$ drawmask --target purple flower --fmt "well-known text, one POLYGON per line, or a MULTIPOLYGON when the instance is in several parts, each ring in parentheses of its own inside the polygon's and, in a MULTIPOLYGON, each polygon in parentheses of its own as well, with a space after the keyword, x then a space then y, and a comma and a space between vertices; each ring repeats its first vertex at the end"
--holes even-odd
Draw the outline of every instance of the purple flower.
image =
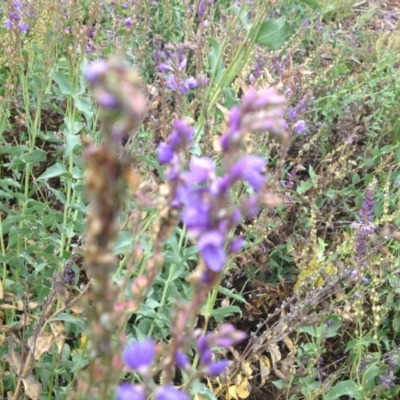
POLYGON ((179 368, 184 369, 188 368, 189 366, 189 361, 188 357, 181 351, 179 349, 175 355, 175 360, 179 368))
POLYGON ((203 183, 215 175, 215 168, 214 163, 212 159, 207 157, 197 158, 199 157, 194 157, 191 159, 190 170, 184 175, 184 179, 189 183, 195 183, 193 184, 203 183))
POLYGON ((188 88, 190 90, 194 89, 198 86, 198 82, 194 77, 190 77, 185 81, 184 86, 188 88))
POLYGON ((201 352, 200 353, 200 360, 201 364, 206 365, 210 364, 212 360, 212 351, 208 348, 207 348, 201 352))
POLYGON ((187 57, 184 55, 180 55, 180 57, 178 58, 180 58, 178 66, 178 70, 181 71, 185 69, 186 69, 187 65, 187 57))
POLYGON ((144 393, 142 388, 136 385, 134 386, 128 383, 124 383, 119 386, 119 387, 117 391, 117 400, 145 400, 145 393, 144 393))
POLYGON ((229 251, 231 254, 238 253, 242 248, 244 243, 244 239, 242 237, 238 237, 231 242, 229 247, 229 251))
POLYGON ((150 338, 140 342, 133 341, 129 345, 125 350, 123 356, 126 366, 133 370, 140 372, 146 372, 150 366, 153 361, 155 354, 155 346, 154 342, 150 338))
POLYGON ((205 368, 205 373, 213 377, 220 375, 228 366, 229 363, 228 360, 220 360, 207 366, 206 370, 205 368))
POLYGON ((266 165, 266 161, 261 158, 256 156, 248 155, 243 158, 234 165, 231 171, 231 174, 234 179, 238 179, 242 178, 248 181, 248 182, 255 190, 259 190, 265 182, 264 170, 266 165))
POLYGON ((304 120, 299 120, 294 123, 293 128, 296 133, 303 133, 307 128, 304 120))
POLYGON ((13 24, 12 20, 7 18, 5 22, 5 26, 7 30, 10 30, 12 28, 13 24))
POLYGON ((129 27, 133 26, 132 25, 132 18, 126 18, 123 22, 124 26, 129 27))
POLYGON ((218 332, 213 339, 213 344, 220 347, 227 348, 236 344, 240 342, 246 338, 247 334, 244 332, 236 330, 233 326, 228 324, 224 324, 219 328, 218 332))
POLYGON ((172 72, 173 70, 173 69, 169 64, 167 61, 162 63, 157 66, 157 71, 160 72, 172 72))
POLYGON ((165 164, 169 163, 172 159, 174 155, 174 151, 171 145, 168 144, 164 142, 160 144, 158 148, 158 158, 161 164, 165 164))
POLYGON ((174 130, 171 134, 170 141, 173 146, 188 146, 192 142, 194 135, 194 131, 192 127, 187 124, 183 121, 182 121, 178 119, 174 121, 174 130), (178 139, 173 135, 175 134, 177 135, 179 139, 178 139))
POLYGON ((200 18, 204 15, 206 8, 206 2, 205 0, 201 0, 198 7, 198 17, 200 18))
POLYGON ((211 271, 216 272, 220 272, 223 268, 226 262, 227 257, 225 251, 223 247, 225 242, 224 237, 220 232, 216 231, 208 232, 201 236, 198 242, 198 247, 201 254, 206 265, 211 271))
POLYGON ((22 7, 22 3, 20 1, 16 0, 13 3, 14 10, 15 8, 18 11, 20 11, 22 7))
POLYGON ((363 277, 360 279, 364 282, 362 283, 369 284, 370 280, 368 278, 364 277, 363 277))
POLYGON ((178 91, 178 90, 180 86, 179 82, 175 76, 171 74, 171 75, 168 76, 166 80, 166 84, 169 89, 173 91, 178 91))
POLYGON ((94 61, 88 65, 84 73, 85 77, 89 82, 93 84, 97 82, 102 78, 109 69, 109 66, 107 62, 103 60, 96 60, 94 61))
POLYGON ((156 395, 155 399, 158 400, 189 400, 189 396, 183 392, 171 386, 160 386, 160 387, 156 389, 156 395))
POLYGON ((288 113, 289 118, 292 120, 296 120, 297 117, 297 113, 295 108, 291 107, 290 106, 288 113))
POLYGON ((183 212, 183 220, 188 230, 189 235, 194 236, 198 236, 203 232, 211 227, 210 218, 210 204, 197 198, 198 192, 192 193, 185 192, 180 194, 183 194, 187 197, 181 200, 187 204, 183 212))

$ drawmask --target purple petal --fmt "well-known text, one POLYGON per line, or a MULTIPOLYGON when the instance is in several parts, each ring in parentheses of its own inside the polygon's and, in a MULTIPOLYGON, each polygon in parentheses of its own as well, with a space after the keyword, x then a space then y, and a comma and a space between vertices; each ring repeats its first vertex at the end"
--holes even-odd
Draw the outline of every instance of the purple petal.
POLYGON ((214 163, 211 158, 205 157, 200 158, 198 157, 193 157, 191 161, 190 168, 189 172, 184 175, 185 180, 189 183, 194 183, 194 184, 206 182, 209 179, 214 176, 215 172, 215 168, 214 163))
POLYGON ((259 157, 248 155, 243 158, 234 165, 231 171, 231 175, 234 180, 240 179, 241 178, 247 180, 250 185, 256 190, 259 190, 265 182, 265 178, 263 174, 266 164, 265 160, 259 157))
POLYGON ((298 120, 293 126, 294 131, 297 133, 303 133, 307 128, 304 120, 298 120))
POLYGON ((182 351, 178 350, 175 356, 175 359, 177 364, 179 368, 184 369, 188 368, 189 364, 189 360, 188 358, 182 351))
POLYGON ((158 158, 161 164, 165 164, 169 163, 172 160, 174 153, 173 147, 168 144, 164 142, 163 142, 159 145, 158 150, 158 158))
POLYGON ((156 395, 155 399, 158 400, 189 400, 189 396, 183 392, 171 386, 162 386, 156 389, 156 395))
POLYGON ((153 361, 155 354, 155 343, 150 339, 139 342, 132 342, 125 350, 123 356, 125 364, 131 369, 139 371, 147 369, 153 361))
POLYGON ((220 272, 223 268, 226 262, 227 257, 224 248, 224 238, 220 233, 216 231, 212 231, 201 236, 198 242, 198 247, 206 265, 211 271, 216 272, 220 272))
POLYGON ((94 61, 88 65, 84 73, 86 79, 91 83, 95 83, 109 70, 109 66, 108 63, 103 60, 96 60, 94 61))
POLYGON ((166 80, 166 84, 169 89, 173 91, 177 91, 180 86, 180 84, 176 77, 172 74, 168 76, 166 80))
POLYGON ((142 388, 136 385, 134 386, 128 383, 124 383, 119 386, 119 387, 116 394, 117 400, 145 400, 145 393, 144 393, 142 388))
POLYGON ((211 364, 205 369, 206 374, 212 376, 217 376, 221 374, 228 366, 229 363, 228 360, 222 360, 211 364))

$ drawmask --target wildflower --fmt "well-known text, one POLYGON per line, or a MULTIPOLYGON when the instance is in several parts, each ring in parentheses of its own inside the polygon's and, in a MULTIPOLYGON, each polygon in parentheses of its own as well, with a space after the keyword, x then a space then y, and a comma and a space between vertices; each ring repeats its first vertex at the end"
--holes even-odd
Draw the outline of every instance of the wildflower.
POLYGON ((150 366, 153 361, 155 354, 155 347, 154 342, 150 339, 146 339, 146 340, 139 342, 132 341, 129 346, 125 350, 123 356, 126 366, 133 370, 143 373, 147 372, 150 366))
POLYGON ((5 26, 7 30, 10 30, 12 28, 13 24, 12 20, 8 18, 7 18, 5 22, 5 26))

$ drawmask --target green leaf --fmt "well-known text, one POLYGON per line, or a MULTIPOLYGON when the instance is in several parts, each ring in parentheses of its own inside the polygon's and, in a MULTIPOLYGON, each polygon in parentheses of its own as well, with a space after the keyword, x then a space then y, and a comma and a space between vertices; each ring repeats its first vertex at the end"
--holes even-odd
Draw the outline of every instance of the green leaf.
POLYGON ((343 381, 336 384, 330 392, 324 396, 324 400, 335 400, 345 395, 352 397, 357 400, 361 400, 365 399, 363 390, 354 382, 349 380, 347 381, 343 381))
POLYGON ((302 2, 306 4, 315 9, 320 10, 321 10, 321 6, 319 4, 317 0, 299 0, 302 2))
POLYGON ((85 97, 84 97, 77 99, 74 104, 77 109, 82 112, 86 119, 88 127, 90 128, 91 127, 94 113, 93 106, 89 98, 85 97))
POLYGON ((232 298, 238 301, 243 303, 247 303, 247 302, 242 295, 235 293, 232 292, 228 289, 224 287, 220 287, 219 290, 220 293, 230 298, 232 298))
POLYGON ((290 34, 290 25, 283 17, 278 19, 272 19, 264 21, 261 26, 258 32, 256 39, 256 43, 267 47, 271 50, 277 49, 281 47, 289 36, 290 34))
POLYGON ((51 319, 50 322, 55 321, 61 321, 65 322, 70 323, 77 326, 81 331, 85 331, 86 325, 86 324, 82 318, 78 318, 72 315, 65 313, 63 313, 58 316, 51 319))
POLYGON ((218 322, 220 322, 227 317, 236 314, 242 314, 241 309, 237 306, 229 306, 227 307, 220 307, 212 311, 212 317, 218 322))
POLYGON ((299 195, 300 193, 300 195, 304 193, 310 189, 314 186, 312 182, 310 181, 305 181, 307 182, 302 182, 297 188, 296 190, 299 195))
POLYGON ((325 335, 326 338, 331 338, 337 335, 339 329, 341 325, 341 319, 336 315, 328 315, 326 318, 326 322, 331 321, 325 335))
POLYGON ((38 149, 35 150, 25 155, 24 156, 23 158, 26 163, 30 163, 35 164, 41 162, 46 161, 47 155, 47 154, 44 150, 38 149))
POLYGON ((209 41, 211 45, 211 50, 208 57, 208 62, 210 70, 210 75, 212 76, 216 75, 215 79, 216 83, 220 83, 219 82, 222 77, 224 70, 225 70, 222 63, 222 48, 221 44, 216 41, 215 39, 209 37, 209 41))
POLYGON ((363 375, 362 380, 362 386, 366 392, 368 392, 372 391, 375 385, 375 379, 379 374, 379 368, 376 364, 371 364, 366 370, 363 375))
POLYGON ((133 245, 132 242, 132 238, 131 234, 127 231, 122 231, 120 232, 119 232, 117 237, 115 241, 114 252, 115 256, 116 255, 124 254, 127 251, 131 251, 133 245))
POLYGON ((20 183, 10 178, 3 178, 5 179, 0 179, 0 187, 4 188, 4 186, 9 186, 14 187, 20 189, 18 188, 22 188, 21 187, 20 183))
POLYGON ((345 349, 345 352, 347 352, 353 348, 356 347, 369 346, 370 344, 374 344, 379 345, 379 342, 376 340, 372 338, 368 337, 364 337, 360 339, 354 339, 349 342, 348 343, 345 349))
POLYGON ((60 163, 57 163, 47 169, 42 175, 37 178, 39 180, 45 180, 51 178, 60 176, 66 173, 68 173, 64 165, 60 163))
POLYGON ((72 85, 68 80, 65 75, 58 71, 52 71, 51 74, 52 79, 58 84, 60 90, 63 95, 73 95, 73 89, 72 85))

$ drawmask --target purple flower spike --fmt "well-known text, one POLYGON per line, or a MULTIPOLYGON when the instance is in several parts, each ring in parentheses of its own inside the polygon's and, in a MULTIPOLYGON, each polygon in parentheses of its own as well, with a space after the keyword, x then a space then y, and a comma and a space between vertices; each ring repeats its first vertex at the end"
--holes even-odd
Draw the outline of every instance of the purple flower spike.
POLYGON ((125 383, 121 384, 117 391, 117 400, 145 400, 145 393, 144 393, 142 388, 138 386, 132 386, 132 385, 128 383, 125 383))
POLYGON ((160 386, 156 391, 156 395, 155 399, 158 400, 189 400, 189 396, 183 392, 171 386, 160 386))
POLYGON ((211 271, 216 272, 220 272, 223 268, 226 262, 227 257, 223 247, 224 245, 224 238, 222 234, 217 231, 213 231, 205 234, 201 236, 198 242, 198 247, 206 265, 211 271))
POLYGON ((229 363, 228 360, 222 360, 211 364, 205 369, 206 374, 212 376, 212 377, 220 375, 228 366, 229 363))
POLYGON ((85 77, 89 82, 93 84, 97 82, 109 69, 109 67, 108 63, 103 60, 96 60, 89 64, 84 73, 85 77))
POLYGON ((160 144, 158 148, 158 158, 161 164, 165 164, 169 163, 172 159, 174 155, 174 152, 172 147, 168 144, 164 142, 160 144))
POLYGON ((155 354, 155 343, 150 339, 139 342, 132 342, 125 350, 123 356, 125 364, 131 369, 140 372, 145 372, 149 369, 150 365, 153 361, 155 354))

